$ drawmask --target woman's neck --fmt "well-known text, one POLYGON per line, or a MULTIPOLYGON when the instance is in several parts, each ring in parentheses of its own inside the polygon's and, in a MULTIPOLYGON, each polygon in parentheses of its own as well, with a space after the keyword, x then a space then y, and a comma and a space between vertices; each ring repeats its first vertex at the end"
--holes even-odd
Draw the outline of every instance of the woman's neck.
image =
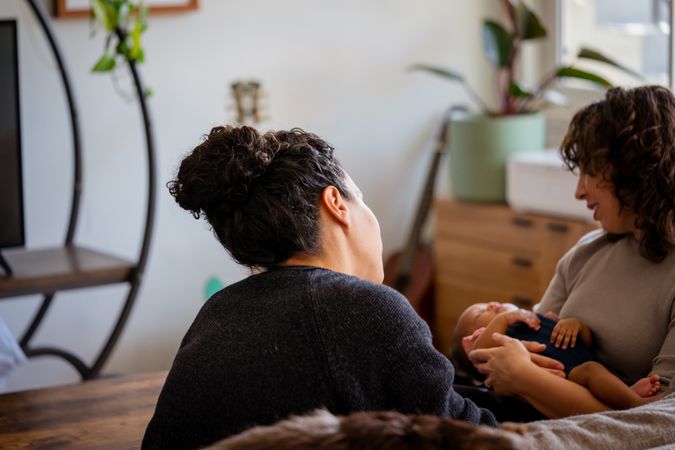
POLYGON ((281 266, 307 266, 318 267, 327 269, 335 271, 340 271, 335 269, 335 264, 318 255, 303 254, 299 254, 293 256, 287 260, 282 263, 281 266))
POLYGON ((324 250, 316 254, 300 253, 293 256, 280 265, 285 266, 309 266, 322 268, 337 272, 360 277, 364 276, 358 272, 357 268, 348 257, 341 252, 337 251, 328 251, 324 250))

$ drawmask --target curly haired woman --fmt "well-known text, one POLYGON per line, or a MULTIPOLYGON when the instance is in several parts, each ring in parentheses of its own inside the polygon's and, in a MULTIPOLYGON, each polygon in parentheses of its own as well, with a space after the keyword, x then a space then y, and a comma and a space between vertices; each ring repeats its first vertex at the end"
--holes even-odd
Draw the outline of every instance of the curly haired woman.
MULTIPOLYGON (((578 169, 580 175, 575 197, 585 202, 602 228, 587 235, 560 260, 554 277, 535 311, 542 312, 552 311, 562 319, 575 318, 592 332, 595 350, 601 362, 628 384, 652 374, 660 375, 662 391, 673 392, 675 368, 675 97, 668 89, 658 86, 647 86, 631 89, 616 88, 607 92, 605 99, 584 108, 574 116, 561 147, 562 156, 570 170, 578 169)), ((496 333, 495 338, 502 346, 489 349, 474 350, 470 356, 479 371, 487 375, 487 380, 498 393, 521 396, 550 418, 607 409, 605 405, 592 399, 588 391, 535 366, 518 341, 496 333)), ((567 343, 575 338, 580 328, 573 319, 559 334, 567 343)))

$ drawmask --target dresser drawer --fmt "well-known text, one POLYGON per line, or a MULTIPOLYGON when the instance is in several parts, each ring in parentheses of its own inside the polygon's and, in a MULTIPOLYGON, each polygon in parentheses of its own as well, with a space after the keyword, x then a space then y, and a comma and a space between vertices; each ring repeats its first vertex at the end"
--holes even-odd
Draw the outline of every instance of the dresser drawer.
POLYGON ((539 292, 534 288, 519 290, 499 288, 485 284, 479 284, 457 278, 438 276, 435 293, 437 315, 450 319, 457 319, 462 312, 469 306, 473 304, 494 301, 512 303, 521 308, 531 309, 533 305, 539 301, 539 292))
POLYGON ((537 254, 524 251, 508 251, 473 245, 469 242, 442 239, 436 242, 435 251, 435 267, 439 277, 449 276, 458 279, 464 279, 476 285, 483 285, 502 291, 531 291, 540 287, 541 261, 537 254))
POLYGON ((449 200, 439 199, 436 203, 437 218, 436 233, 437 240, 443 240, 444 238, 469 240, 477 244, 495 248, 516 249, 528 251, 535 253, 539 251, 543 240, 542 235, 545 230, 544 220, 540 217, 529 214, 519 214, 501 205, 486 205, 454 202, 449 200))

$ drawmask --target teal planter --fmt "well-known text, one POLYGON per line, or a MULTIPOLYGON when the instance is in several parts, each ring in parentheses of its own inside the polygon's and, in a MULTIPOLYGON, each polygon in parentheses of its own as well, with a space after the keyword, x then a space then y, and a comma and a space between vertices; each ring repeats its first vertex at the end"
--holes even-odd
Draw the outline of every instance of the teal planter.
POLYGON ((545 148, 545 118, 541 113, 499 117, 492 117, 480 114, 471 114, 453 119, 450 126, 449 150, 452 196, 458 200, 480 202, 504 202, 506 185, 505 174, 506 163, 510 155, 523 152, 540 151, 545 148))

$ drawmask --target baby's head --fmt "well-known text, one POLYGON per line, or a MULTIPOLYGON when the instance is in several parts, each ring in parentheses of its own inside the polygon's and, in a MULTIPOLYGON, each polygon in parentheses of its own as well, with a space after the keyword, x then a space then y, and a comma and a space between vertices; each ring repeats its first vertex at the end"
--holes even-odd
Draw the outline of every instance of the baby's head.
POLYGON ((465 309, 457 321, 454 329, 451 353, 452 358, 456 365, 463 369, 475 378, 480 378, 479 374, 474 367, 468 358, 468 354, 472 349, 475 342, 480 336, 490 322, 499 314, 506 311, 517 310, 518 307, 510 303, 488 302, 490 303, 480 303, 474 304, 465 309))

